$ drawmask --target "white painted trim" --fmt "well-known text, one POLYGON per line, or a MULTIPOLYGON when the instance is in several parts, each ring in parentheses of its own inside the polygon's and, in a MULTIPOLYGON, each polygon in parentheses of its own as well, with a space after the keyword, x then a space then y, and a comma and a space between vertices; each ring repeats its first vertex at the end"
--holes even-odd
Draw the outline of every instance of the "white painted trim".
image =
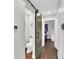
POLYGON ((44 35, 44 26, 45 22, 42 16, 42 48, 45 44, 45 40, 44 35))
POLYGON ((55 20, 57 18, 55 17, 56 18, 49 17, 51 18, 47 17, 49 18, 44 18, 44 21, 48 21, 55 20))

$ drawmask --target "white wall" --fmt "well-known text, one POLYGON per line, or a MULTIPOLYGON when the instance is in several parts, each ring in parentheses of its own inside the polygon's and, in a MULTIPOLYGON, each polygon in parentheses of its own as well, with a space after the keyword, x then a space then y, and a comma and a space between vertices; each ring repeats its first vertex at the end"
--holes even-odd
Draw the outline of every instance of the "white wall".
POLYGON ((15 23, 18 27, 19 28, 15 31, 14 32, 14 59, 25 59, 25 5, 23 1, 21 0, 14 0, 14 25, 15 23))
POLYGON ((63 20, 61 18, 59 22, 58 20, 58 38, 59 44, 58 42, 59 46, 59 59, 64 59, 64 30, 61 29, 61 25, 63 22, 63 20))
POLYGON ((58 21, 57 28, 57 34, 58 44, 59 52, 58 50, 59 59, 64 59, 64 30, 61 29, 61 24, 64 23, 64 11, 58 13, 58 18, 57 23, 58 21))

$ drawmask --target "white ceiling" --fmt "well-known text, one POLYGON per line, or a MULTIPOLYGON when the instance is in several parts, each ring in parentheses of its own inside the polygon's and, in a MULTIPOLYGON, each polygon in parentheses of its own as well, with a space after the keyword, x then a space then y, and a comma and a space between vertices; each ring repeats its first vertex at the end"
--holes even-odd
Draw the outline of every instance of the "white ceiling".
POLYGON ((63 3, 61 3, 65 0, 30 0, 31 2, 39 11, 44 13, 44 15, 48 16, 46 15, 50 16, 46 13, 49 11, 51 12, 50 15, 55 15, 57 12, 57 8, 59 7, 63 7, 63 3))
POLYGON ((56 8, 58 3, 58 0, 30 0, 37 9, 41 11, 46 11, 56 8))

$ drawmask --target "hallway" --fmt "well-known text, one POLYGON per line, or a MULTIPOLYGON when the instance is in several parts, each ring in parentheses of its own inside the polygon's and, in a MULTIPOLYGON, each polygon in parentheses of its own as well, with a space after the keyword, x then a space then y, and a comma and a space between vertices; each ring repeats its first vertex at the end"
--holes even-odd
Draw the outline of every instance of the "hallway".
POLYGON ((15 15, 14 20, 14 35, 15 33, 14 37, 15 41, 14 39, 15 44, 14 42, 14 47, 15 49, 14 48, 15 55, 14 53, 15 59, 64 59, 64 28, 63 30, 61 25, 64 24, 64 0, 15 0, 14 3, 14 17, 15 15), (47 39, 45 42, 45 37, 48 38, 51 38, 51 40, 49 39, 47 39), (46 29, 47 28, 45 32, 45 25, 47 25, 46 29), (55 42, 55 46, 54 44, 55 42))
POLYGON ((57 52, 57 50, 54 46, 54 42, 49 39, 48 40, 47 39, 44 47, 42 47, 40 55, 38 59, 58 59, 57 52))

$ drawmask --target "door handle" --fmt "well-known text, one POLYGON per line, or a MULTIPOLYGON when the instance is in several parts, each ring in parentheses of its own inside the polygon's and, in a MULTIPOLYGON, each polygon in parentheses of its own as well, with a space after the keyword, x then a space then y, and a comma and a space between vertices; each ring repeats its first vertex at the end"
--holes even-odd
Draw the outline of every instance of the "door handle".
POLYGON ((38 31, 36 36, 39 40, 39 33, 38 31))
POLYGON ((39 31, 38 33, 38 40, 39 38, 39 31))

